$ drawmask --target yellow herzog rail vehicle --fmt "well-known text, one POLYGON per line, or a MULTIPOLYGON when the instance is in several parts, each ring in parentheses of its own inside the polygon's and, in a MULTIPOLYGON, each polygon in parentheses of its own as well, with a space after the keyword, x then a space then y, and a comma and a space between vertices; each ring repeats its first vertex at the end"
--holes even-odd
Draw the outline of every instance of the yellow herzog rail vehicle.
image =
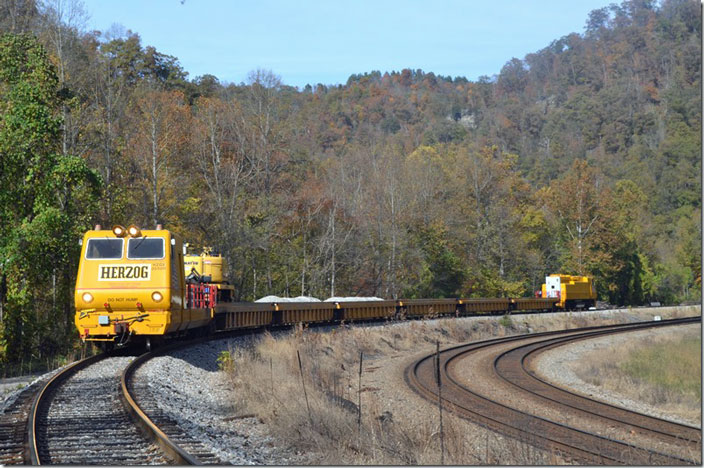
MULTIPOLYGON (((186 278, 188 283, 204 283, 214 285, 217 291, 216 302, 230 302, 234 294, 234 287, 224 280, 227 270, 227 261, 219 254, 213 254, 211 248, 205 247, 201 255, 184 255, 184 265, 186 278)), ((184 253, 186 252, 188 245, 187 242, 184 246, 184 253)))
POLYGON ((198 291, 190 291, 184 275, 182 246, 179 238, 169 231, 157 226, 156 230, 141 230, 134 226, 127 229, 117 225, 112 231, 100 230, 98 225, 96 230, 86 232, 83 239, 75 293, 75 323, 83 340, 123 343, 134 336, 144 339, 149 347, 152 337, 181 334, 190 330, 207 327, 212 323, 213 311, 203 296, 193 297, 198 291))
POLYGON ((542 298, 554 298, 559 299, 557 306, 563 309, 586 309, 595 306, 597 296, 592 277, 582 276, 574 276, 558 274, 553 274, 546 277, 546 281, 542 286, 542 298))
POLYGON ((409 299, 362 301, 243 303, 233 302, 234 290, 224 279, 227 265, 224 259, 207 249, 200 255, 187 255, 179 237, 158 225, 155 230, 141 230, 133 225, 127 229, 117 225, 110 231, 99 227, 84 234, 75 293, 75 323, 82 340, 95 342, 107 349, 136 342, 150 346, 164 338, 203 334, 221 330, 283 325, 413 317, 459 316, 516 312, 537 312, 593 305, 596 295, 590 278, 553 275, 547 277, 540 298, 487 298, 409 299))

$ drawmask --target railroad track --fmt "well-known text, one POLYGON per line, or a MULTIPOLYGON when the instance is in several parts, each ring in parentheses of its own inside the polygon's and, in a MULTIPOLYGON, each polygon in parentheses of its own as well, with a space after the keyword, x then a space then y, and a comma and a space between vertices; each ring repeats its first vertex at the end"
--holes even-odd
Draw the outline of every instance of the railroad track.
POLYGON ((103 354, 79 361, 63 369, 34 391, 25 391, 22 404, 15 403, 17 416, 13 434, 11 455, 3 458, 3 464, 50 464, 111 465, 218 464, 223 463, 197 441, 191 439, 179 429, 177 425, 160 411, 146 384, 134 378, 136 369, 149 359, 173 348, 167 347, 156 352, 144 354, 136 359, 132 356, 110 356, 103 354), (26 432, 18 429, 26 421, 26 432), (22 439, 21 445, 15 441, 22 439))
POLYGON ((46 383, 51 376, 47 376, 41 379, 38 379, 29 386, 23 389, 17 396, 0 415, 0 465, 30 464, 31 462, 27 449, 27 423, 32 407, 33 400, 38 392, 46 383))
MULTIPOLYGON (((516 439, 560 454, 568 460, 590 464, 677 465, 700 464, 695 458, 701 451, 701 429, 666 421, 595 401, 554 386, 539 379, 530 369, 530 364, 540 352, 568 343, 612 333, 640 330, 654 326, 667 326, 700 322, 700 317, 693 318, 571 330, 501 338, 449 348, 440 352, 439 365, 442 386, 443 406, 459 416, 516 439), (472 358, 481 359, 485 370, 479 378, 492 379, 482 389, 468 381, 468 377, 460 372, 472 358)), ((419 360, 406 369, 405 376, 407 383, 420 395, 434 402, 438 400, 436 355, 432 354, 419 360)), ((478 363, 476 369, 482 368, 478 363)))
MULTIPOLYGON (((183 344, 175 344, 153 352, 144 354, 136 359, 124 372, 120 380, 121 396, 124 406, 143 431, 156 443, 168 457, 180 465, 223 464, 221 460, 213 454, 200 442, 190 437, 180 428, 178 424, 165 414, 160 408, 157 401, 145 382, 135 378, 136 371, 150 359, 174 349, 183 348, 183 344)), ((196 340, 190 344, 202 342, 204 340, 196 340)))
POLYGON ((133 422, 120 401, 118 384, 121 374, 133 359, 128 356, 110 356, 102 354, 75 363, 54 376, 40 392, 35 399, 28 425, 28 439, 31 464, 65 464, 104 465, 138 464, 143 465, 166 464, 170 462, 161 452, 156 445, 145 439, 133 422))

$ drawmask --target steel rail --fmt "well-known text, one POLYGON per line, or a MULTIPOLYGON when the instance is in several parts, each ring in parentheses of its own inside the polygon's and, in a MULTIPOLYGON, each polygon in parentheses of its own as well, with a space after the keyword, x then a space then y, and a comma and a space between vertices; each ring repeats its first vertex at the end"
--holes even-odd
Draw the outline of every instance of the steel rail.
POLYGON ((38 424, 38 416, 40 411, 46 403, 48 397, 52 391, 58 387, 69 378, 79 371, 106 358, 107 354, 100 354, 86 358, 71 364, 53 376, 41 389, 36 395, 30 411, 27 427, 29 462, 33 465, 42 465, 40 450, 38 424))
POLYGON ((120 397, 125 408, 135 422, 149 438, 153 440, 164 452, 168 456, 178 465, 203 465, 199 460, 177 444, 165 433, 161 429, 158 425, 154 423, 138 404, 135 397, 130 390, 130 385, 131 379, 138 368, 149 360, 157 356, 178 348, 185 347, 207 340, 202 338, 182 343, 175 343, 141 355, 128 365, 121 376, 120 391, 120 397))
MULTIPOLYGON (((521 346, 501 353, 494 361, 494 368, 498 376, 511 385, 547 400, 576 410, 588 414, 620 423, 652 433, 656 433, 678 442, 685 441, 695 445, 701 443, 701 429, 688 425, 675 422, 626 409, 622 407, 588 398, 584 396, 546 381, 542 379, 529 369, 527 362, 545 351, 570 344, 580 340, 592 339, 612 332, 600 333, 596 332, 576 337, 557 338, 521 346), (511 354, 519 354, 522 372, 521 376, 507 375, 510 371, 504 370, 502 360, 511 358, 511 354), (529 379, 530 386, 522 385, 515 380, 519 378, 529 379), (613 411, 621 414, 621 419, 608 415, 606 411, 613 411), (667 426, 668 431, 657 428, 658 425, 667 426), (561 398, 551 396, 548 392, 553 392, 561 398)), ((689 323, 695 323, 700 320, 686 320, 683 322, 669 323, 669 325, 677 325, 689 323)), ((628 329, 622 333, 637 331, 642 329, 628 329)))
MULTIPOLYGON (((581 435, 591 436, 596 440, 623 447, 614 451, 614 453, 629 453, 630 457, 625 463, 632 463, 634 455, 639 452, 648 454, 648 459, 640 462, 650 464, 655 459, 670 464, 694 464, 694 461, 678 456, 669 455, 645 448, 619 440, 599 435, 586 431, 573 428, 565 424, 557 423, 537 416, 529 415, 535 420, 581 435)), ((641 330, 649 328, 694 323, 702 319, 698 317, 688 317, 686 318, 654 322, 641 322, 623 325, 612 325, 596 328, 603 328, 603 330, 592 331, 582 334, 572 334, 565 339, 576 341, 612 334, 641 330)), ((624 463, 624 459, 616 458, 612 456, 605 456, 600 452, 593 452, 600 458, 605 458, 615 463, 624 463)), ((448 370, 448 379, 466 391, 473 393, 453 378, 448 370)), ((451 361, 462 359, 463 355, 457 355, 450 358, 446 363, 446 368, 452 365, 451 361)), ((495 402, 493 403, 520 414, 525 413, 495 402)), ((604 449, 603 445, 596 448, 600 450, 604 449)), ((574 446, 564 445, 572 450, 574 446)), ((561 442, 554 439, 548 439, 554 442, 561 442)), ((530 339, 530 334, 525 337, 530 339)))
MULTIPOLYGON (((448 369, 451 363, 472 351, 512 341, 554 335, 567 334, 575 336, 585 333, 591 334, 595 333, 600 334, 609 330, 613 333, 652 326, 670 325, 679 321, 648 322, 604 327, 592 327, 502 338, 457 346, 441 351, 441 370, 446 381, 452 383, 445 391, 443 401, 460 415, 519 440, 531 440, 546 448, 556 449, 591 463, 613 462, 619 463, 624 461, 617 455, 622 451, 638 449, 627 444, 591 434, 520 412, 475 393, 465 387, 454 379, 448 369), (587 437, 595 437, 603 443, 621 444, 622 449, 613 448, 611 456, 575 447, 568 444, 574 439, 583 439, 587 437), (528 432, 520 427, 529 427, 532 425, 541 424, 563 432, 562 437, 557 439, 547 434, 539 434, 534 431, 528 432), (474 399, 475 407, 468 407, 450 399, 453 394, 461 400, 461 395, 470 395, 474 399), (506 413, 499 415, 496 411, 506 413)), ((432 373, 432 361, 434 354, 422 358, 407 368, 405 374, 406 382, 421 396, 430 400, 437 400, 437 388, 432 373)), ((669 463, 692 463, 692 461, 657 453, 649 452, 651 456, 669 463)), ((696 316, 695 321, 701 319, 696 316)))

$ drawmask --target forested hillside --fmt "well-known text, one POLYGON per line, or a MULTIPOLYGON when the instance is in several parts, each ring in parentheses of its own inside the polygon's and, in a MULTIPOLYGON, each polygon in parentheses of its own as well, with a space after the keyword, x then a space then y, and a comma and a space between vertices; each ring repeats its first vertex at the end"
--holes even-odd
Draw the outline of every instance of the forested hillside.
POLYGON ((210 245, 227 257, 239 301, 269 295, 428 297, 532 295, 549 272, 594 275, 601 300, 620 305, 701 300, 701 5, 696 0, 629 0, 590 13, 583 31, 562 37, 521 59, 511 57, 496 75, 475 81, 419 70, 369 71, 350 76, 345 85, 289 87, 273 71, 253 70, 245 84, 222 83, 212 74, 189 79, 176 58, 160 53, 131 31, 84 31, 79 5, 65 1, 0 0, 0 320, 5 360, 63 352, 76 341, 72 320, 72 293, 82 232, 94 225, 132 224, 150 229, 160 222, 197 248, 210 245))

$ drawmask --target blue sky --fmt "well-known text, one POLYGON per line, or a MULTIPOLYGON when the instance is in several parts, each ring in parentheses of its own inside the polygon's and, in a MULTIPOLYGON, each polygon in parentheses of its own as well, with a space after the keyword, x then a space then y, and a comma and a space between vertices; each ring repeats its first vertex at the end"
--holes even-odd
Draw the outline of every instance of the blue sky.
POLYGON ((106 31, 115 23, 140 34, 143 46, 152 45, 160 52, 176 56, 191 78, 206 74, 216 75, 222 82, 245 82, 249 72, 258 68, 268 69, 280 76, 285 84, 296 86, 345 83, 351 74, 380 70, 420 69, 440 75, 463 76, 474 81, 480 76, 497 74, 505 63, 514 57, 521 58, 546 46, 553 40, 573 32, 582 33, 589 11, 609 5, 615 0, 499 0, 487 1, 465 0, 408 0, 286 1, 186 0, 183 4, 178 0, 82 0, 89 17, 85 28, 106 31))

